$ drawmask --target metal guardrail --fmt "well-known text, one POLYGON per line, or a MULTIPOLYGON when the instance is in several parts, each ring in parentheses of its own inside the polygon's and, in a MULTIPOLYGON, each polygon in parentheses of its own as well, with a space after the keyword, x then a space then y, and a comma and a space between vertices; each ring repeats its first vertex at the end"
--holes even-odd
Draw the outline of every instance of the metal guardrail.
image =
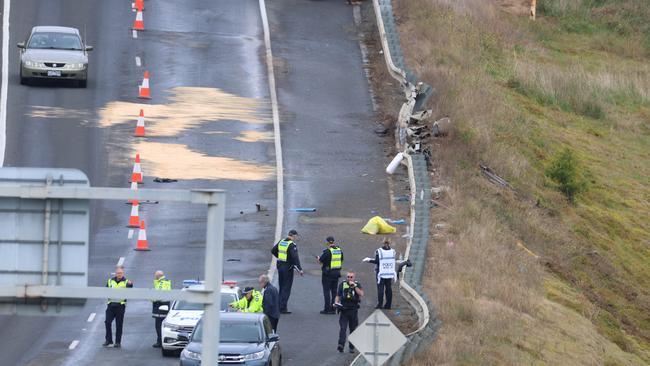
MULTIPOLYGON (((393 12, 391 0, 372 0, 385 59, 390 75, 401 83, 407 101, 400 108, 397 124, 397 148, 404 152, 408 169, 411 196, 410 219, 410 235, 405 255, 413 264, 412 268, 405 271, 401 281, 402 296, 408 301, 418 317, 418 329, 407 335, 408 341, 386 364, 396 366, 408 360, 435 339, 440 323, 433 305, 426 294, 422 290, 422 280, 426 266, 430 219, 431 188, 427 168, 427 155, 422 151, 419 130, 424 127, 417 124, 431 115, 430 111, 421 110, 434 91, 431 86, 418 81, 414 73, 407 68, 399 40, 399 36, 393 12)), ((351 364, 355 366, 368 365, 367 361, 359 355, 351 364)))

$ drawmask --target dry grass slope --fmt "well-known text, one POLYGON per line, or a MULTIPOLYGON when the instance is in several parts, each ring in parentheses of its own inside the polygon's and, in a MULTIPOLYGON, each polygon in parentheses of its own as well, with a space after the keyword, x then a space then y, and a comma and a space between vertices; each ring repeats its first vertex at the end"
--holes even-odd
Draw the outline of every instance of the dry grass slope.
POLYGON ((527 1, 503 0, 403 0, 395 3, 408 64, 439 92, 430 104, 436 116, 450 116, 456 125, 451 136, 434 144, 435 165, 434 185, 451 185, 450 193, 441 199, 447 208, 436 211, 432 224, 444 221, 450 224, 432 235, 428 288, 444 322, 438 342, 413 365, 448 364, 505 364, 642 365, 650 363, 650 171, 650 21, 650 7, 645 0, 539 0, 539 20, 531 23, 525 15, 527 1), (583 167, 589 188, 570 204, 545 173, 554 155, 568 146, 583 167), (516 193, 494 187, 480 175, 479 163, 488 165, 515 187, 516 193), (541 257, 536 259, 520 248, 520 242, 541 257))

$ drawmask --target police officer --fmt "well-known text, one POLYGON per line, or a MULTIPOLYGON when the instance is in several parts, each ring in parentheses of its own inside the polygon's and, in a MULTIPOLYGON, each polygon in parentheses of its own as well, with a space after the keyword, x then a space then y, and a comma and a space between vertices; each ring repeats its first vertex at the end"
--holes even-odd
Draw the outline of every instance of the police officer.
POLYGON ((324 249, 322 254, 317 257, 317 261, 322 265, 322 284, 324 299, 324 309, 319 313, 324 314, 335 314, 335 311, 332 305, 332 301, 336 296, 338 285, 338 278, 339 280, 343 261, 343 253, 340 247, 335 242, 334 237, 330 236, 326 238, 328 248, 324 249))
MULTIPOLYGON (((162 323, 167 314, 169 310, 170 302, 168 301, 164 301, 154 300, 152 303, 152 316, 155 320, 155 328, 157 336, 156 342, 152 346, 155 348, 162 348, 161 329, 162 323), (160 307, 164 305, 167 305, 167 310, 161 310, 160 307)), ((162 270, 157 270, 154 275, 153 286, 155 290, 162 291, 170 291, 172 287, 171 281, 167 279, 162 270)))
MULTIPOLYGON (((358 327, 358 312, 360 300, 365 295, 360 283, 356 281, 354 271, 347 271, 346 280, 339 285, 337 295, 335 301, 335 306, 339 309, 340 315, 339 321, 340 329, 337 350, 342 353, 346 342, 347 330, 348 326, 350 334, 358 327)), ((354 346, 349 342, 349 349, 350 353, 354 353, 354 346)))
POLYGON ((277 259, 277 264, 279 287, 280 313, 285 314, 289 314, 291 313, 287 308, 287 304, 291 293, 292 283, 293 283, 294 267, 298 270, 302 277, 304 273, 301 266, 297 247, 295 243, 298 237, 297 231, 292 229, 288 233, 287 237, 275 244, 271 251, 271 252, 277 259))
POLYGON ((252 287, 245 287, 242 293, 244 296, 240 300, 230 303, 229 306, 242 312, 249 313, 259 313, 263 312, 263 298, 262 293, 256 290, 252 287))
POLYGON ((396 251, 390 247, 390 239, 385 239, 381 248, 376 250, 374 259, 367 257, 362 261, 376 264, 375 269, 377 280, 377 284, 378 302, 376 308, 392 309, 392 283, 397 279, 396 264, 396 251), (385 293, 386 299, 386 303, 383 302, 385 293))
MULTIPOLYGON (((103 344, 104 348, 113 345, 112 330, 112 323, 115 319, 116 327, 115 348, 120 348, 121 346, 122 329, 126 303, 127 299, 108 299, 105 315, 105 341, 103 344)), ((115 268, 115 276, 111 278, 107 282, 106 287, 119 289, 124 288, 133 288, 133 283, 124 276, 124 269, 121 265, 115 268)))

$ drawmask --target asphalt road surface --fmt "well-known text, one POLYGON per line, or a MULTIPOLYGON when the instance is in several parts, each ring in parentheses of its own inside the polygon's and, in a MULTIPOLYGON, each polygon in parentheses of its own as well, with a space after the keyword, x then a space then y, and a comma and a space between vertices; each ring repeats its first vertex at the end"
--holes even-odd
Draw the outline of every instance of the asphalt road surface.
MULTIPOLYGON (((275 228, 276 184, 272 121, 260 10, 258 0, 163 0, 146 2, 145 29, 134 39, 130 28, 135 16, 128 0, 13 0, 11 5, 5 166, 61 167, 82 169, 94 186, 128 187, 134 153, 141 153, 146 188, 225 188, 228 192, 224 273, 242 285, 253 284, 257 276, 268 269, 275 228), (84 29, 88 43, 96 47, 90 57, 90 76, 87 90, 51 83, 19 86, 17 41, 24 41, 33 25, 64 25, 84 29), (144 102, 135 98, 144 69, 151 72, 152 99, 144 102), (131 137, 139 108, 144 108, 149 136, 144 141, 131 137), (176 183, 161 184, 152 182, 155 176, 179 179, 176 183), (257 202, 270 209, 264 212, 254 210, 257 202)), ((361 263, 362 257, 371 256, 379 240, 358 233, 365 220, 376 214, 389 215, 389 193, 383 168, 385 161, 382 140, 373 134, 373 111, 350 6, 341 1, 273 0, 268 5, 284 154, 284 232, 293 227, 301 233, 299 248, 306 274, 296 279, 289 306, 293 314, 282 316, 279 327, 285 365, 307 365, 317 360, 320 365, 343 365, 354 356, 336 352, 338 317, 318 314, 322 307, 319 267, 312 256, 321 253, 325 236, 334 235, 341 243, 347 259, 343 267, 357 269, 368 294, 361 313, 368 314, 376 302, 371 265, 361 263), (295 207, 317 207, 317 212, 308 214, 289 211, 295 207)), ((122 349, 102 349, 104 301, 89 301, 80 314, 68 317, 0 316, 1 365, 176 365, 178 360, 163 357, 151 345, 155 339, 149 302, 128 303, 122 349)), ((142 205, 141 215, 146 221, 151 252, 133 252, 134 239, 129 239, 126 224, 131 206, 113 202, 92 205, 89 284, 102 286, 121 257, 136 287, 150 287, 154 270, 164 269, 178 288, 182 280, 203 274, 204 208, 167 204, 142 205)))

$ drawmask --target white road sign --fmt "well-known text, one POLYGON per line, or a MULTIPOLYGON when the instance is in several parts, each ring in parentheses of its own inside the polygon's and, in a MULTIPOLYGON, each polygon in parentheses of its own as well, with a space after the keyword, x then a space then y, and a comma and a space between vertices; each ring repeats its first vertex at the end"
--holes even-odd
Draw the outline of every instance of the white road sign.
POLYGON ((364 322, 360 324, 354 332, 349 336, 349 340, 359 351, 372 366, 381 366, 396 352, 407 342, 407 339, 402 333, 381 310, 375 310, 364 322))

